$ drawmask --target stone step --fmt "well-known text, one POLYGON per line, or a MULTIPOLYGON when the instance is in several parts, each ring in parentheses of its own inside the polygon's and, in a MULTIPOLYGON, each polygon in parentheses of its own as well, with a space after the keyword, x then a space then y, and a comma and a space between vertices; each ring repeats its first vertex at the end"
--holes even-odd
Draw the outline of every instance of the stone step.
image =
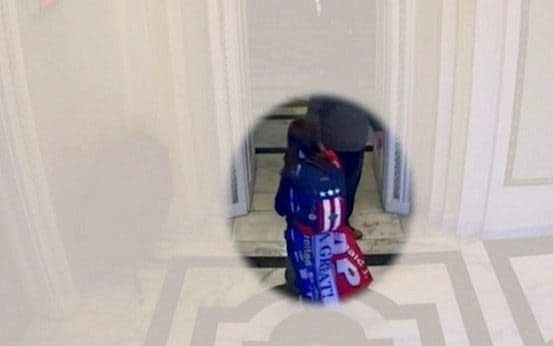
MULTIPOLYGON (((284 240, 278 241, 244 241, 236 242, 236 248, 243 256, 258 257, 276 257, 287 256, 286 248, 286 244, 284 240)), ((399 239, 389 238, 391 239, 362 239, 357 242, 364 254, 396 254, 404 252, 404 249, 407 242, 407 238, 399 239)))
MULTIPOLYGON (((232 237, 236 242, 245 241, 280 241, 284 237, 283 233, 286 226, 284 218, 271 211, 256 211, 245 216, 234 219, 232 237)), ((397 216, 383 213, 361 212, 352 216, 352 224, 363 232, 365 238, 372 239, 404 239, 406 235, 397 216)))
MULTIPOLYGON (((453 238, 439 235, 427 236, 406 236, 402 238, 375 238, 365 237, 357 241, 363 253, 372 255, 385 254, 403 254, 426 253, 450 251, 459 251, 461 244, 459 241, 453 238)), ((236 248, 243 256, 266 257, 274 257, 287 256, 285 242, 283 239, 278 241, 241 241, 235 243, 236 248)))

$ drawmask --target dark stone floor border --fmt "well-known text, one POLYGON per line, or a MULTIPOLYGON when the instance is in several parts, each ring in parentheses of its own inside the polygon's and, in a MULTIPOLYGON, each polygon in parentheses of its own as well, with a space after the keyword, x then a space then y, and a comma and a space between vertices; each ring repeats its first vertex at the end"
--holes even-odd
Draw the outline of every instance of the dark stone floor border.
MULTIPOLYGON (((419 328, 422 344, 440 346, 446 344, 442 330, 435 327, 440 324, 437 310, 435 304, 409 304, 403 305, 397 304, 379 293, 372 291, 358 298, 359 301, 377 311, 386 319, 390 321, 405 320, 416 320, 419 328)), ((229 308, 223 307, 215 307, 203 308, 199 310, 191 345, 195 346, 214 345, 218 323, 235 322, 249 322, 259 311, 275 302, 275 296, 266 291, 249 299, 238 306, 229 308)), ((393 339, 364 340, 359 346, 386 345, 393 345, 393 339)), ((247 342, 247 346, 263 346, 282 345, 282 343, 274 343, 270 341, 283 336, 273 334, 268 343, 262 342, 247 342)), ((342 345, 351 345, 345 339, 342 345)), ((298 341, 297 345, 303 345, 302 341, 298 341)), ((355 326, 356 322, 352 320, 351 324, 355 326)), ((296 344, 289 344, 295 346, 296 344)))
MULTIPOLYGON (((457 302, 459 307, 466 332, 471 345, 492 345, 491 338, 481 309, 465 263, 460 252, 454 251, 442 252, 411 254, 407 254, 400 257, 402 265, 427 264, 443 264, 447 268, 457 302)), ((164 282, 145 340, 144 346, 161 346, 166 345, 171 331, 172 324, 187 270, 191 268, 235 267, 244 265, 243 261, 234 257, 175 257, 170 261, 164 282)), ((263 300, 270 298, 262 295, 253 298, 257 307, 263 306, 263 300)), ((431 324, 436 329, 440 328, 439 321, 435 321, 431 324)), ((206 337, 205 332, 195 330, 195 332, 206 337)), ((201 344, 207 346, 211 344, 201 344)))
POLYGON ((294 120, 305 116, 303 115, 285 114, 274 114, 269 116, 268 116, 264 119, 269 120, 294 120))
MULTIPOLYGON (((286 266, 287 258, 284 256, 249 256, 244 259, 253 267, 256 268, 282 268, 286 266)), ((369 266, 381 266, 390 265, 398 258, 399 254, 377 254, 373 255, 365 255, 365 259, 369 266)))
MULTIPOLYGON (((256 147, 255 149, 255 153, 258 154, 282 154, 286 152, 286 148, 282 147, 256 147)), ((365 146, 364 152, 373 152, 374 150, 374 146, 372 145, 367 145, 369 146, 365 146)))
POLYGON ((484 244, 491 262, 504 294, 510 310, 521 337, 525 345, 553 345, 553 340, 547 342, 542 335, 541 330, 524 291, 510 260, 517 257, 546 255, 547 254, 553 254, 553 237, 544 237, 542 238, 508 240, 495 240, 485 241, 484 244))

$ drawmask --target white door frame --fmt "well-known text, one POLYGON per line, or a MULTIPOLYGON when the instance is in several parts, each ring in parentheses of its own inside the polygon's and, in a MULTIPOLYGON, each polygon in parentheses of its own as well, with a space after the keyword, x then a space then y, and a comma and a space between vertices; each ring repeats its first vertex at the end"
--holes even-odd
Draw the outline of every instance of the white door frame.
POLYGON ((493 162, 498 119, 499 100, 502 80, 506 19, 508 3, 502 0, 492 1, 484 1, 478 0, 476 8, 475 37, 472 76, 471 100, 465 157, 465 162, 458 220, 458 234, 467 235, 480 235, 483 230, 486 212, 491 172, 493 162))
MULTIPOLYGON (((246 214, 249 210, 253 188, 254 170, 254 156, 249 130, 252 126, 251 104, 249 92, 247 45, 245 25, 246 15, 243 0, 235 1, 211 0, 194 4, 201 17, 193 19, 186 2, 181 0, 169 0, 167 9, 170 46, 174 71, 175 107, 180 126, 179 132, 184 136, 182 146, 186 148, 193 147, 193 136, 199 136, 194 132, 193 117, 198 115, 190 111, 191 106, 197 112, 208 112, 196 104, 190 105, 189 88, 193 87, 185 69, 190 54, 200 54, 209 60, 210 76, 202 76, 202 92, 210 93, 209 98, 213 97, 217 131, 213 135, 217 136, 220 166, 219 175, 222 188, 225 188, 227 205, 231 206, 229 212, 231 217, 246 214), (192 37, 187 31, 187 25, 205 25, 208 32, 203 37, 192 37), (198 40, 199 45, 204 45, 206 38, 208 42, 203 47, 209 51, 193 52, 186 51, 191 45, 191 41, 198 40), (237 202, 232 204, 232 190, 231 177, 235 178, 236 184, 237 202), (183 20, 198 21, 190 24, 183 20)), ((191 180, 187 185, 195 185, 193 176, 200 176, 202 172, 190 172, 191 180)), ((187 67, 189 72, 194 67, 187 67)))
MULTIPOLYGON (((213 79, 213 86, 218 124, 219 147, 222 164, 222 181, 227 181, 234 168, 238 186, 239 202, 233 206, 231 212, 234 216, 247 213, 251 198, 253 182, 253 170, 251 138, 247 137, 253 123, 249 85, 248 52, 245 23, 246 13, 243 0, 234 1, 206 0, 213 79), (251 146, 244 147, 244 137, 251 146), (234 167, 226 163, 233 161, 234 167)), ((376 107, 378 111, 387 113, 390 120, 387 127, 388 133, 385 144, 387 173, 391 183, 387 184, 384 190, 384 203, 391 212, 406 213, 410 210, 410 180, 408 159, 413 99, 415 31, 416 0, 392 0, 379 4, 378 28, 383 31, 377 44, 383 53, 377 69, 379 84, 375 93, 383 102, 376 107), (401 193, 398 197, 398 186, 401 193)), ((170 28, 173 36, 171 40, 176 56, 173 61, 176 66, 185 63, 185 55, 178 43, 183 39, 182 26, 177 25, 183 9, 180 0, 170 0, 169 11, 174 18, 170 28)), ((182 100, 177 100, 177 108, 182 100)), ((182 96, 182 91, 175 94, 182 96)))
POLYGON ((474 49, 475 23, 476 1, 455 1, 442 1, 439 67, 439 79, 434 150, 430 183, 430 196, 427 219, 430 225, 450 231, 457 232, 461 225, 467 221, 459 218, 460 203, 463 187, 464 162, 468 138, 469 118, 472 98, 474 49))
POLYGON ((466 2, 456 1, 442 1, 439 79, 439 88, 434 153, 428 219, 431 224, 453 231, 460 235, 471 236, 481 235, 484 225, 488 194, 488 187, 493 159, 494 145, 497 123, 498 100, 501 81, 506 7, 510 5, 503 1, 482 1, 466 2))
POLYGON ((503 188, 503 171, 494 175, 494 171, 500 170, 507 157, 502 151, 507 138, 513 113, 518 74, 519 43, 523 14, 523 0, 503 1, 499 0, 491 1, 476 0, 475 38, 472 71, 471 99, 462 187, 457 227, 457 234, 468 236, 488 237, 525 236, 544 234, 551 234, 551 228, 543 229, 536 228, 528 229, 488 229, 486 222, 490 200, 494 191, 491 186, 499 181, 503 188))
POLYGON ((237 202, 232 202, 232 196, 227 197, 231 206, 229 216, 233 217, 248 214, 253 194, 255 158, 252 135, 250 130, 253 125, 249 84, 249 79, 246 16, 244 1, 207 0, 209 30, 215 99, 218 123, 219 147, 223 168, 223 181, 228 181, 229 177, 235 181, 237 202))
MULTIPOLYGON (((384 146, 387 183, 383 188, 383 204, 388 211, 405 215, 411 211, 411 179, 408 162, 411 127, 410 120, 413 115, 413 90, 415 63, 415 36, 416 0, 393 0, 379 4, 378 27, 382 31, 377 44, 383 54, 379 66, 375 66, 379 80, 375 93, 383 102, 376 107, 390 116, 384 146)), ((232 214, 235 216, 247 213, 252 193, 254 164, 249 158, 255 157, 251 154, 252 145, 244 147, 243 138, 247 138, 247 142, 251 142, 248 131, 253 125, 249 85, 248 52, 245 23, 246 13, 243 0, 227 2, 220 0, 208 0, 209 25, 214 73, 214 86, 221 139, 220 149, 223 154, 228 151, 227 143, 231 142, 236 154, 233 161, 238 184, 239 204, 233 206, 232 214)))
POLYGON ((10 244, 16 254, 18 270, 24 278, 24 286, 31 298, 32 304, 37 311, 48 316, 63 317, 75 309, 78 294, 73 282, 63 243, 58 227, 43 164, 34 121, 34 115, 27 85, 22 47, 21 47, 16 0, 6 0, 0 8, 0 188, 2 195, 0 214, 0 228, 7 233, 10 244))
POLYGON ((486 238, 541 235, 552 233, 551 225, 544 227, 520 227, 514 224, 513 229, 492 229, 486 224, 490 212, 495 212, 499 202, 503 204, 505 193, 515 191, 511 186, 504 186, 504 166, 508 156, 505 152, 512 122, 516 88, 518 83, 518 64, 521 35, 526 0, 493 1, 475 0, 472 8, 461 11, 460 6, 468 6, 469 2, 443 0, 439 106, 430 209, 430 221, 455 231, 459 235, 486 238), (453 128, 465 138, 462 148, 452 148, 453 128), (462 170, 456 179, 460 190, 448 188, 448 178, 454 170, 462 170), (457 209, 443 210, 447 200, 459 200, 457 209), (455 165, 451 163, 454 151, 462 152, 455 165), (459 109, 459 104, 467 102, 467 109, 459 109), (458 97, 459 93, 467 94, 464 99, 458 97), (470 58, 462 56, 468 52, 470 58), (465 27, 472 33, 467 34, 465 27), (460 59, 466 60, 460 64, 460 59))
POLYGON ((386 211, 405 215, 411 213, 411 181, 410 166, 408 161, 411 132, 411 121, 413 114, 414 97, 413 92, 415 65, 416 0, 392 0, 384 2, 377 2, 377 45, 376 50, 381 52, 380 59, 375 60, 376 76, 375 88, 376 103, 375 107, 378 113, 387 114, 389 120, 386 126, 386 131, 382 150, 383 160, 382 180, 380 188, 382 204, 386 211))
POLYGON ((553 185, 551 178, 517 179, 513 174, 516 157, 517 136, 531 134, 520 132, 519 123, 521 116, 523 96, 526 92, 525 82, 528 54, 537 53, 528 51, 532 22, 531 14, 539 10, 531 7, 537 4, 527 0, 513 0, 504 5, 504 26, 501 53, 501 77, 498 84, 497 115, 494 132, 493 151, 493 163, 490 167, 486 208, 482 228, 482 237, 489 238, 521 237, 553 235, 553 209, 550 202, 553 194, 553 185))
MULTIPOLYGON (((377 26, 383 35, 378 35, 377 49, 383 52, 378 66, 375 66, 378 78, 375 94, 383 103, 375 107, 388 115, 390 120, 387 126, 388 132, 384 143, 386 184, 382 188, 382 196, 385 209, 393 213, 408 214, 411 210, 411 179, 408 161, 413 99, 413 90, 415 63, 415 36, 416 0, 392 0, 378 4, 377 26)), ((249 177, 246 172, 253 171, 252 163, 246 159, 252 156, 242 152, 242 139, 246 137, 244 131, 252 126, 251 102, 250 98, 247 44, 244 25, 245 12, 244 1, 223 2, 219 0, 209 0, 211 37, 212 41, 213 66, 218 69, 219 80, 215 80, 221 125, 226 123, 229 113, 232 125, 231 141, 239 153, 234 160, 239 189, 240 198, 244 202, 232 213, 239 214, 247 212, 250 199, 253 174, 249 177), (245 98, 232 92, 242 91, 245 98), (224 35, 221 34, 221 24, 224 29, 224 35), (243 110, 240 114, 236 109, 243 110), (245 124, 242 119, 247 119, 245 124)), ((224 125, 220 132, 228 132, 228 127, 224 125)), ((222 143, 228 143, 229 139, 224 139, 222 143)))
POLYGON ((459 9, 457 1, 442 1, 441 25, 439 89, 437 111, 434 154, 433 161, 430 195, 430 200, 428 208, 428 220, 431 224, 438 225, 445 225, 447 218, 445 208, 447 191, 448 165, 450 159, 451 141, 454 111, 455 85, 457 53, 458 36, 458 14, 459 9))

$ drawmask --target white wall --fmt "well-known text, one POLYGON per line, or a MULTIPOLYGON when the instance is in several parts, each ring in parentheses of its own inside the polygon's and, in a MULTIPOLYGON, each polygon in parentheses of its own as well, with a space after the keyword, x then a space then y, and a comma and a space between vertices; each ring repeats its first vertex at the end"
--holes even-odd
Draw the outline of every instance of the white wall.
POLYGON ((1 239, 3 258, 0 272, 6 281, 0 287, 3 326, 10 326, 9 334, 0 334, 2 342, 20 337, 30 321, 38 319, 39 326, 53 316, 61 317, 72 312, 78 297, 106 282, 131 283, 144 260, 157 256, 234 252, 232 243, 224 241, 229 236, 221 171, 220 149, 226 145, 218 138, 206 3, 195 1, 174 21, 176 1, 101 1, 80 2, 54 1, 52 6, 40 9, 37 2, 10 1, 0 12, 1 30, 9 42, 1 48, 2 83, 2 143, 0 182, 7 194, 1 196, 0 223, 9 240, 1 239))
MULTIPOLYGON (((35 313, 31 304, 29 295, 25 288, 21 268, 17 266, 17 259, 11 247, 5 231, 9 226, 0 220, 0 225, 3 230, 0 234, 0 253, 2 253, 2 260, 0 260, 0 299, 2 306, 0 313, 0 342, 5 345, 18 345, 24 334, 35 313)), ((9 208, 4 203, 0 203, 5 208, 9 208)))
POLYGON ((435 136, 424 134, 435 134, 436 128, 438 99, 440 87, 439 82, 439 74, 440 70, 435 67, 440 65, 441 0, 416 2, 414 11, 415 19, 414 76, 413 90, 407 91, 413 93, 413 102, 409 120, 410 126, 410 140, 404 144, 404 150, 409 154, 408 158, 413 176, 413 202, 414 218, 423 216, 427 214, 429 201, 431 197, 432 167, 434 150, 436 143, 435 136))
MULTIPOLYGON (((215 82, 220 71, 213 67, 215 49, 206 2, 154 1, 120 2, 104 1, 58 2, 42 11, 28 2, 19 2, 19 20, 27 80, 40 147, 58 224, 79 286, 90 284, 95 267, 109 268, 112 263, 128 264, 149 252, 162 233, 179 233, 187 245, 176 252, 217 252, 225 243, 227 228, 215 229, 214 224, 223 225, 221 171, 220 152, 230 145, 221 136, 229 128, 217 123, 215 82), (204 241, 204 247, 189 246, 195 240, 204 241)), ((415 211, 423 220, 431 213, 434 224, 457 230, 462 218, 474 216, 471 212, 461 213, 468 204, 484 201, 484 209, 476 208, 486 222, 476 233, 483 236, 485 227, 501 231, 514 225, 530 235, 533 229, 551 224, 551 164, 543 158, 550 143, 549 101, 540 95, 549 80, 550 68, 540 54, 547 44, 550 3, 536 0, 530 11, 530 32, 519 127, 512 132, 513 109, 507 101, 513 100, 516 73, 507 74, 512 83, 503 85, 505 112, 497 113, 498 137, 481 137, 472 120, 488 120, 473 99, 480 86, 475 72, 487 70, 474 59, 484 52, 474 48, 480 33, 477 29, 478 0, 459 0, 452 17, 442 17, 445 1, 416 2, 415 59, 409 143, 415 177, 416 199, 415 211), (483 161, 491 170, 488 191, 471 182, 472 167, 480 169, 481 156, 468 150, 474 138, 486 138, 488 156, 483 161), (513 152, 514 178, 540 178, 538 184, 525 182, 514 187, 504 183, 509 152, 513 152), (454 59, 450 81, 442 79, 448 57, 454 59), (517 150, 510 151, 511 133, 519 135, 517 150), (443 30, 450 22, 454 31, 452 42, 443 30), (485 190, 481 199, 469 194, 485 190), (438 106, 449 99, 450 109, 438 106)), ((315 2, 270 1, 246 1, 247 28, 253 112, 258 115, 289 97, 318 92, 338 93, 370 107, 375 100, 374 71, 376 36, 375 2, 361 1, 342 3, 322 1, 321 16, 317 15, 315 2)), ((517 56, 517 40, 510 42, 507 57, 517 56)), ((515 22, 517 15, 504 17, 515 22)), ((502 9, 500 0, 493 3, 502 9)))
POLYGON ((517 136, 517 141, 513 145, 512 178, 518 181, 530 182, 535 181, 553 183, 553 160, 541 159, 550 156, 553 143, 553 102, 549 102, 550 98, 549 86, 553 84, 553 67, 551 63, 553 59, 553 47, 549 39, 553 34, 553 29, 550 24, 553 20, 553 8, 549 1, 539 0, 531 2, 526 19, 527 31, 526 36, 523 40, 523 55, 519 74, 522 91, 520 98, 519 113, 512 116, 518 117, 517 122, 513 127, 512 137, 517 136))
POLYGON ((549 53, 550 19, 553 8, 550 2, 542 1, 531 2, 523 1, 503 2, 499 1, 464 1, 453 7, 454 13, 442 19, 442 26, 452 23, 450 35, 443 36, 439 70, 443 78, 438 91, 440 105, 448 106, 438 113, 435 136, 436 143, 429 214, 433 224, 466 235, 497 238, 533 236, 553 233, 553 193, 550 162, 547 158, 553 132, 550 116, 551 102, 545 95, 551 72, 547 57, 549 53), (446 61, 453 61, 452 74, 448 73, 446 61), (443 43, 454 41, 453 45, 443 43))
MULTIPOLYGON (((432 42, 439 47, 437 59, 432 63, 432 56, 421 54, 419 59, 429 63, 425 65, 427 74, 439 73, 439 84, 422 86, 416 90, 423 88, 427 104, 435 103, 436 110, 433 131, 426 132, 421 126, 418 133, 422 141, 426 140, 432 142, 433 156, 425 160, 426 166, 420 170, 428 172, 427 179, 424 185, 416 187, 416 191, 424 196, 422 200, 426 200, 420 220, 428 218, 430 226, 442 231, 445 229, 454 233, 457 229, 465 161, 468 120, 471 98, 474 38, 475 0, 467 0, 458 2, 440 1, 440 13, 420 11, 416 22, 426 26, 438 17, 440 27, 433 27, 436 32, 426 44, 431 46, 432 42), (434 17, 426 17, 425 13, 433 13, 434 17), (426 137, 424 133, 432 133, 426 137)), ((416 166, 415 171, 419 170, 416 166)))
POLYGON ((375 1, 358 0, 345 2, 329 1, 322 1, 320 16, 318 14, 315 1, 271 0, 267 1, 247 1, 248 42, 250 57, 250 71, 252 91, 253 110, 255 115, 262 115, 270 108, 290 98, 318 92, 342 95, 368 106, 372 104, 374 82, 376 17, 375 16, 375 1))
POLYGON ((502 78, 498 86, 498 119, 493 140, 494 145, 493 160, 494 164, 490 169, 490 184, 486 216, 484 222, 485 233, 492 237, 515 236, 523 236, 533 234, 553 234, 553 172, 551 162, 551 139, 553 135, 553 124, 551 117, 553 102, 547 92, 550 83, 553 79, 553 70, 550 65, 550 59, 552 52, 549 38, 553 32, 550 24, 553 17, 553 3, 546 1, 514 2, 505 8, 507 25, 504 34, 504 63, 501 70, 502 78))
POLYGON ((107 268, 114 263, 130 264, 133 260, 143 257, 164 229, 176 189, 174 183, 182 180, 174 176, 182 176, 176 120, 173 110, 172 76, 167 35, 167 16, 164 2, 99 1, 56 1, 52 6, 40 9, 31 2, 19 2, 19 19, 22 47, 31 102, 41 151, 59 228, 78 284, 86 286, 96 268, 107 268), (100 266, 100 259, 105 260, 104 267, 100 266))

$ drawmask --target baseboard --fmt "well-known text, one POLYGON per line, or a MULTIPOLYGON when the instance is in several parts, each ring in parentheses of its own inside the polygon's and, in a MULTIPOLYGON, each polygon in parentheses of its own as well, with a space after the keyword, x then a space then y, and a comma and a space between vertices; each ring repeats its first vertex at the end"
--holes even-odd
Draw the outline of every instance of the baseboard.
MULTIPOLYGON (((385 204, 385 210, 385 211, 389 213, 396 214, 404 216, 406 216, 410 215, 411 210, 410 203, 406 202, 401 202, 396 200, 387 201, 389 202, 385 204)), ((381 203, 385 203, 385 201, 381 200, 381 203)))

